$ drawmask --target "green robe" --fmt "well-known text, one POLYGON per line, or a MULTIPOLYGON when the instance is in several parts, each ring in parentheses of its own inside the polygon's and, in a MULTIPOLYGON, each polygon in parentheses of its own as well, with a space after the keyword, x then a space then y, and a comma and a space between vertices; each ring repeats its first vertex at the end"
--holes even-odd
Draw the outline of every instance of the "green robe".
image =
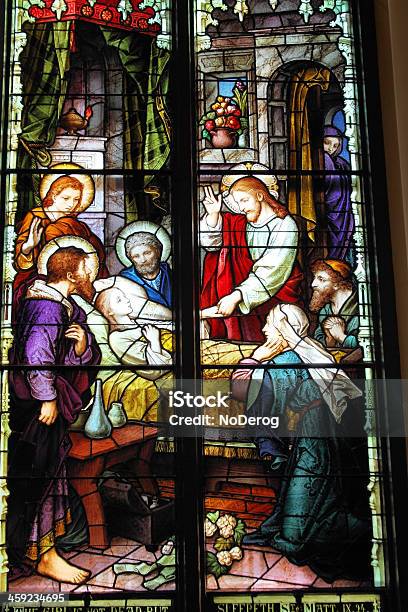
MULTIPOLYGON (((256 532, 245 537, 244 543, 270 546, 283 554, 294 564, 307 565, 326 581, 331 582, 339 578, 360 579, 368 575, 370 554, 370 531, 368 517, 368 499, 364 505, 367 515, 358 517, 352 513, 343 493, 344 481, 342 471, 342 458, 347 455, 346 440, 334 437, 336 425, 328 407, 322 398, 319 388, 306 368, 292 367, 303 363, 295 351, 286 351, 273 359, 265 370, 260 388, 259 381, 251 381, 248 397, 257 397, 250 409, 251 416, 280 416, 283 420, 288 408, 299 415, 298 426, 290 448, 286 470, 283 476, 275 510, 256 532), (274 364, 287 367, 278 369, 273 368, 274 364)), ((361 477, 361 496, 366 495, 366 477, 361 477)))
POLYGON ((326 338, 322 326, 322 324, 327 317, 338 316, 344 319, 346 323, 346 337, 341 346, 344 348, 349 348, 353 349, 358 347, 358 338, 357 338, 359 329, 358 302, 357 292, 353 291, 349 298, 345 301, 340 310, 336 315, 333 311, 331 302, 327 304, 318 312, 318 325, 314 333, 314 337, 326 347, 326 338))

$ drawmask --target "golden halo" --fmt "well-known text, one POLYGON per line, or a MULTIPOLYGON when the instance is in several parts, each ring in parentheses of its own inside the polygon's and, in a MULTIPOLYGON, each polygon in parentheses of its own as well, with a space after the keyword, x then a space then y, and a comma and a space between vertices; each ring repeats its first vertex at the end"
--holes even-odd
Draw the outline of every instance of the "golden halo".
MULTIPOLYGON (((83 189, 81 203, 75 211, 77 213, 84 212, 90 205, 94 199, 95 191, 95 187, 94 182, 91 176, 87 174, 71 174, 71 173, 66 176, 71 176, 79 180, 83 185, 83 189)), ((65 175, 65 171, 60 174, 56 174, 52 173, 48 174, 44 174, 41 180, 39 188, 39 194, 42 201, 44 200, 52 184, 59 178, 65 175)), ((50 166, 50 169, 73 170, 83 170, 83 167, 74 163, 61 163, 50 166)))
POLYGON ((124 227, 117 238, 115 248, 119 259, 123 265, 128 267, 133 265, 132 261, 127 257, 125 247, 126 239, 132 234, 140 232, 148 232, 155 235, 158 240, 162 243, 163 249, 161 257, 161 261, 166 261, 169 259, 171 251, 171 240, 167 231, 162 227, 150 221, 135 221, 124 227))
POLYGON ((242 170, 242 174, 224 175, 221 182, 221 191, 224 203, 232 212, 240 214, 241 212, 235 201, 230 194, 230 189, 233 184, 240 179, 252 176, 258 179, 265 184, 272 196, 278 199, 279 193, 278 195, 279 186, 276 176, 271 174, 257 175, 252 173, 260 170, 265 171, 269 170, 269 168, 263 164, 251 162, 244 163, 240 163, 232 167, 231 170, 242 170))
POLYGON ((38 274, 46 276, 47 274, 47 266, 49 258, 58 250, 61 248, 74 246, 81 249, 87 253, 91 261, 93 269, 93 273, 91 279, 91 283, 96 279, 99 269, 99 258, 93 245, 86 240, 77 236, 68 235, 55 238, 46 244, 41 251, 38 257, 37 264, 38 274))

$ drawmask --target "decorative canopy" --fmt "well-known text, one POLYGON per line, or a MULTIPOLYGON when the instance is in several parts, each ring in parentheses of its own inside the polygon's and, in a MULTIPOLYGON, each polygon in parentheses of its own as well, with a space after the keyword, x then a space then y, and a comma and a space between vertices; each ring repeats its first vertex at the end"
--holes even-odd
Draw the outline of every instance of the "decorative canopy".
POLYGON ((161 33, 160 16, 157 12, 155 2, 138 0, 33 0, 28 0, 29 7, 28 12, 30 17, 39 23, 74 20, 82 20, 101 25, 109 26, 125 30, 136 31, 151 35, 156 35, 161 33))

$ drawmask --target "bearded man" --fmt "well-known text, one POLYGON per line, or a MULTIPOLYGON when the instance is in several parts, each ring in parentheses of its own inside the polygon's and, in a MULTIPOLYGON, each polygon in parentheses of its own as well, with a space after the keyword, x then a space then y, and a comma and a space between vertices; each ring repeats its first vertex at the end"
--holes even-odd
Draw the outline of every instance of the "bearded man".
POLYGON ((318 324, 313 336, 326 347, 333 347, 354 349, 358 347, 359 316, 357 291, 353 283, 352 271, 349 265, 343 261, 331 259, 316 260, 311 266, 311 270, 314 276, 312 283, 313 294, 309 306, 311 312, 318 313, 318 324))
POLYGON ((127 278, 140 285, 145 289, 149 299, 166 307, 171 308, 171 270, 169 264, 161 261, 163 249, 163 244, 155 235, 150 232, 136 232, 127 237, 125 245, 125 249, 126 255, 133 265, 120 272, 120 276, 127 278))
POLYGON ((95 365, 100 364, 101 354, 93 335, 87 327, 85 313, 71 298, 75 293, 90 302, 94 292, 91 279, 95 277, 91 259, 83 250, 73 246, 60 248, 49 257, 46 267, 46 278, 36 280, 29 288, 20 308, 10 360, 14 367, 10 373, 10 423, 12 431, 10 439, 8 484, 10 492, 7 531, 8 554, 14 576, 34 571, 58 581, 79 584, 89 577, 90 573, 67 562, 58 552, 60 539, 69 534, 77 520, 66 475, 65 461, 71 445, 67 430, 89 397, 92 373, 74 366, 95 365))
POLYGON ((262 329, 266 315, 274 305, 281 302, 301 304, 301 286, 303 275, 297 262, 298 230, 296 223, 283 205, 278 202, 277 183, 275 177, 268 177, 274 181, 270 189, 258 177, 243 177, 235 181, 230 188, 225 203, 234 212, 222 211, 222 194, 216 196, 211 187, 205 187, 204 207, 206 212, 200 223, 200 242, 207 252, 203 264, 203 276, 200 306, 202 310, 215 306, 214 313, 215 318, 209 319, 210 337, 234 340, 263 341, 262 329))

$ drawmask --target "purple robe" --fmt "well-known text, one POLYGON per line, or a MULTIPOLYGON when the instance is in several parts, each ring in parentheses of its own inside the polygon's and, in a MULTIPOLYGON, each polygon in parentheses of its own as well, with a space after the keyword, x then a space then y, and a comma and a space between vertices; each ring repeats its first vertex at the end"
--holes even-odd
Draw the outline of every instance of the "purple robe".
POLYGON ((68 425, 73 422, 81 409, 95 376, 74 366, 100 364, 101 354, 93 335, 87 327, 85 312, 70 299, 60 300, 48 299, 27 299, 22 303, 15 331, 15 341, 10 356, 10 361, 15 367, 10 372, 10 422, 12 433, 10 437, 8 484, 10 492, 7 531, 8 552, 14 575, 27 573, 27 568, 38 562, 40 554, 45 551, 44 543, 50 542, 49 548, 53 546, 57 537, 65 533, 71 520, 65 461, 71 445, 68 433, 68 425), (87 349, 80 358, 74 353, 73 342, 65 337, 66 329, 73 323, 78 323, 85 329, 87 336, 87 349), (38 421, 42 401, 57 399, 58 417, 50 427, 38 421), (49 369, 36 369, 36 366, 49 366, 49 369), (65 369, 57 366, 72 366, 65 369))
POLYGON ((328 172, 325 176, 325 207, 327 223, 328 253, 327 257, 333 259, 346 260, 352 246, 352 242, 355 224, 351 201, 351 183, 349 175, 341 174, 330 174, 331 171, 350 171, 350 166, 347 161, 338 155, 332 156, 325 152, 324 156, 325 160, 325 170, 328 172))

